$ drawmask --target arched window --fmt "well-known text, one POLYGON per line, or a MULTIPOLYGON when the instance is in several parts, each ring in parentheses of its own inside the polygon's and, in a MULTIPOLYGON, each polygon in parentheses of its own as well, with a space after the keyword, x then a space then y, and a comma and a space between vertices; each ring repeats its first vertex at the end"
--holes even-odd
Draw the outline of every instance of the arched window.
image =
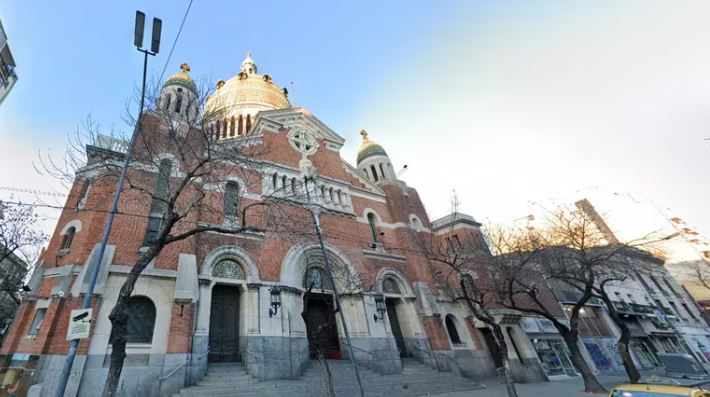
POLYGON ((474 277, 470 274, 467 274, 463 275, 463 281, 467 291, 468 296, 471 297, 475 288, 475 284, 474 277))
MULTIPOLYGON (((127 328, 126 343, 152 343, 155 322, 156 312, 155 306, 149 298, 142 296, 133 296, 129 298, 127 309, 127 328)), ((114 338, 112 333, 110 339, 112 344, 114 338)))
POLYGON ((79 199, 77 202, 76 209, 80 210, 84 208, 86 204, 91 183, 91 179, 84 179, 82 183, 81 190, 80 189, 79 199))
POLYGON ((243 116, 240 114, 238 118, 238 134, 239 136, 243 135, 243 116))
POLYGON ((376 168, 375 169, 375 165, 371 165, 371 170, 373 177, 374 181, 376 182, 380 181, 379 180, 376 168))
POLYGON ((179 88, 177 90, 177 98, 175 107, 175 111, 176 113, 180 113, 181 111, 182 103, 183 99, 182 90, 183 89, 179 88))
POLYGON ((249 131, 250 130, 252 121, 251 120, 251 116, 248 114, 246 117, 246 124, 245 133, 249 131))
POLYGON ((281 188, 285 190, 286 190, 287 182, 287 176, 285 175, 284 174, 281 178, 281 188))
POLYGON ((332 289, 332 284, 322 268, 316 266, 308 267, 304 277, 303 287, 306 289, 332 289))
POLYGON ((235 117, 232 116, 230 120, 230 136, 234 136, 235 134, 235 117))
POLYGON ((329 189, 329 196, 330 202, 334 202, 334 194, 333 189, 331 186, 329 189))
POLYGON ((298 194, 298 191, 297 182, 296 178, 292 178, 291 181, 291 188, 292 192, 294 195, 298 194))
POLYGON ((225 138, 227 136, 228 124, 228 120, 226 119, 224 119, 222 125, 223 130, 222 133, 225 138))
POLYGON ((239 184, 233 181, 228 181, 225 187, 224 202, 224 214, 225 218, 236 218, 238 214, 239 200, 239 184))
POLYGON ((376 218, 374 214, 372 213, 368 213, 367 217, 371 232, 372 238, 374 243, 377 243, 378 241, 376 223, 376 218))
POLYGON ((276 173, 274 173, 272 177, 272 185, 274 190, 278 189, 277 188, 278 174, 276 173))
POLYGON ((320 190, 321 194, 321 198, 324 199, 325 199, 326 195, 325 192, 325 186, 323 185, 321 185, 320 190))
POLYGON ((167 110, 169 109, 172 97, 172 95, 171 94, 167 94, 164 98, 163 103, 163 107, 166 111, 167 110))
POLYGON ((385 172, 383 166, 382 162, 381 164, 380 162, 379 166, 381 173, 382 179, 385 179, 385 172))
POLYGON ((421 229, 421 224, 418 218, 412 216, 411 221, 412 228, 416 230, 416 231, 420 231, 421 229))
MULTIPOLYGON (((219 120, 218 119, 215 123, 216 131, 217 136, 219 136, 221 132, 221 124, 219 120)), ((225 136, 222 136, 222 138, 225 138, 225 136)))
POLYGON ((453 344, 461 344, 462 342, 456 327, 454 317, 450 314, 448 314, 445 319, 445 325, 450 339, 453 344))
POLYGON ((72 226, 66 232, 63 237, 60 249, 63 250, 69 250, 70 247, 72 243, 76 230, 76 228, 72 226))
POLYGON ((236 262, 232 260, 222 260, 213 266, 212 273, 213 277, 225 278, 234 279, 238 279, 242 280, 245 279, 245 274, 243 268, 236 262))
POLYGON ((383 293, 392 294, 401 294, 401 291, 398 283, 393 277, 389 276, 383 280, 382 285, 382 291, 383 293))
POLYGON ((158 174, 156 178, 156 186, 151 203, 150 214, 148 221, 146 233, 144 240, 144 245, 147 246, 154 242, 158 236, 162 222, 163 213, 167 207, 167 201, 170 193, 169 189, 169 185, 172 168, 172 160, 165 158, 160 161, 158 169, 158 174))

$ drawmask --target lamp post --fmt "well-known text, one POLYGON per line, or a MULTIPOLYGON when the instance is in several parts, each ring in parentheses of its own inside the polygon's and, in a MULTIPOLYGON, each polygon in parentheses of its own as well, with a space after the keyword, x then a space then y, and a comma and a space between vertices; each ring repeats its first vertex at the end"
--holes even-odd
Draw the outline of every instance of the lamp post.
MULTIPOLYGON (((94 260, 90 282, 81 307, 85 310, 91 306, 91 300, 105 252, 114 219, 118 209, 118 205, 123 188, 127 171, 133 151, 135 141, 138 134, 134 132, 127 150, 117 185, 109 214, 104 228, 100 245, 94 260)), ((144 105, 148 55, 155 56, 159 51, 162 22, 158 17, 153 19, 151 46, 151 50, 143 49, 143 38, 145 15, 142 11, 136 11, 134 38, 134 44, 139 52, 144 53, 142 84, 140 107, 136 128, 140 131, 142 127, 142 118, 144 105)), ((64 396, 66 387, 70 376, 73 363, 80 339, 72 339, 55 394, 58 397, 64 396)))
POLYGON ((386 311, 385 299, 383 294, 378 294, 374 296, 374 298, 376 307, 376 311, 380 314, 373 314, 375 322, 379 320, 383 320, 384 318, 384 314, 386 311))
POLYGON ((271 305, 270 303, 269 313, 269 317, 272 317, 277 314, 278 310, 281 305, 280 296, 280 289, 278 286, 274 286, 274 287, 270 289, 271 305))
POLYGON ((315 176, 311 167, 312 175, 306 175, 304 179, 304 185, 307 201, 307 206, 311 214, 314 226, 324 260, 325 269, 326 275, 330 281, 332 286, 336 308, 340 318, 347 345, 349 358, 351 362, 358 386, 361 397, 365 397, 364 388, 357 365, 355 361, 354 352, 346 320, 342 308, 340 298, 332 272, 330 263, 323 240, 322 231, 319 219, 319 209, 317 205, 310 202, 309 181, 315 183, 315 176))

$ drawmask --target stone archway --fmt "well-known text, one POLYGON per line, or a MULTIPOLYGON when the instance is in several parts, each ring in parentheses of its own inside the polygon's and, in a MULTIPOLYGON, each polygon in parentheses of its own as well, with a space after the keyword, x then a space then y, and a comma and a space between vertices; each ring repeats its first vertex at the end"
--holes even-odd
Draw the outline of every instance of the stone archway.
POLYGON ((409 357, 415 354, 419 353, 418 348, 421 344, 418 339, 425 338, 414 305, 414 295, 408 283, 403 275, 395 269, 389 268, 383 268, 378 272, 377 279, 377 290, 385 296, 386 315, 389 325, 389 330, 395 341, 400 357, 409 357))

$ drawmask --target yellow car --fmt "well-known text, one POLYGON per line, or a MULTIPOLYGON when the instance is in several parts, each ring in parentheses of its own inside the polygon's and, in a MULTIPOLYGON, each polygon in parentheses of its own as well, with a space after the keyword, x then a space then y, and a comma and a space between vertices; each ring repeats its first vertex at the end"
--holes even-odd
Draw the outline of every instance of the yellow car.
POLYGON ((610 393, 608 397, 676 397, 680 396, 693 397, 710 397, 710 392, 706 390, 693 386, 670 385, 654 384, 626 384, 615 387, 610 393))

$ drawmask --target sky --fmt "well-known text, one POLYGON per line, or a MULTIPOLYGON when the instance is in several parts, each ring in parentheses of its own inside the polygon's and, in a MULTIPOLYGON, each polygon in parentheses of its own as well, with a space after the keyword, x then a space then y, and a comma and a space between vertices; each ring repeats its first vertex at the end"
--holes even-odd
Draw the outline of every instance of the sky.
MULTIPOLYGON (((251 51, 261 73, 269 73, 277 84, 289 88, 292 104, 303 106, 347 140, 341 155, 353 164, 363 128, 388 151, 396 169, 409 166, 401 178, 418 190, 432 220, 448 213, 452 189, 458 194, 462 210, 485 222, 508 221, 528 214, 531 203, 562 197, 596 187, 649 200, 710 236, 710 183, 710 73, 710 3, 702 1, 436 1, 274 1, 242 2, 194 0, 171 59, 167 58, 189 1, 56 2, 0 0, 0 13, 17 65, 18 83, 0 108, 0 199, 57 201, 57 197, 14 192, 18 189, 65 192, 54 178, 34 171, 41 153, 62 156, 68 137, 89 114, 106 131, 125 131, 126 104, 141 76, 143 58, 132 45, 135 9, 164 20, 160 55, 149 59, 149 77, 157 80, 167 63, 166 77, 178 71, 179 63, 189 62, 193 77, 211 82, 235 76, 246 51, 251 51)), ((50 231, 57 214, 49 210, 45 227, 50 231)))

